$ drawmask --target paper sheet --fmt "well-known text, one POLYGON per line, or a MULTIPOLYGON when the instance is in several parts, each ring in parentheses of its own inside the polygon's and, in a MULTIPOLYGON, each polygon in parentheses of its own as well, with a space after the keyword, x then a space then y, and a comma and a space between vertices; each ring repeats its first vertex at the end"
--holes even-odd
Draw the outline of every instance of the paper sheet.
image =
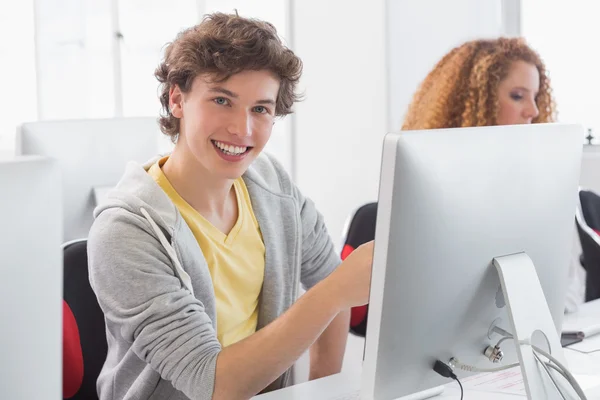
POLYGON ((526 395, 523 379, 519 368, 513 368, 508 370, 498 372, 477 374, 470 377, 461 379, 462 382, 465 389, 472 390, 510 394, 522 395, 526 395))
MULTIPOLYGON (((484 373, 461 379, 465 390, 474 390, 488 392, 526 396, 524 382, 519 368, 513 368, 508 370, 494 373, 484 373)), ((600 399, 600 392, 597 394, 596 390, 600 391, 600 375, 573 374, 575 378, 583 390, 591 396, 590 399, 600 399)))
POLYGON ((600 340, 595 340, 593 341, 588 339, 572 345, 565 349, 564 351, 574 350, 578 350, 584 352, 588 352, 589 354, 600 353, 600 340))

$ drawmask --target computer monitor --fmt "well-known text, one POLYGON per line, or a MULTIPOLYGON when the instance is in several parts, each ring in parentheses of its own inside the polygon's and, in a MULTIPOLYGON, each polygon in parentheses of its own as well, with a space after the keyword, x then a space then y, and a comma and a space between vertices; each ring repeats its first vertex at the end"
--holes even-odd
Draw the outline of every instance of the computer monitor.
POLYGON ((127 162, 132 161, 143 163, 160 153, 161 134, 156 118, 126 118, 47 121, 22 124, 17 134, 17 155, 35 154, 56 158, 62 171, 63 185, 64 231, 64 242, 87 237, 93 220, 93 211, 99 199, 103 197, 107 190, 115 186, 124 172, 127 162))
POLYGON ((2 323, 0 330, 0 350, 2 366, 0 370, 0 386, 3 399, 25 399, 62 398, 62 253, 61 249, 62 233, 60 174, 57 164, 52 160, 39 157, 0 158, 0 319, 2 323))
POLYGON ((583 149, 581 170, 580 183, 581 187, 600 193, 600 145, 584 145, 583 149))
MULTIPOLYGON (((528 125, 411 131, 386 135, 383 152, 373 267, 363 369, 361 398, 367 400, 395 399, 449 382, 432 370, 435 360, 447 362, 454 356, 463 363, 482 368, 498 367, 482 354, 488 345, 495 345, 500 337, 491 332, 493 325, 510 331, 510 320, 497 270, 492 261, 498 257, 525 252, 533 262, 541 286, 540 297, 545 300, 550 329, 549 336, 557 336, 562 322, 582 148, 581 144, 582 126, 554 124, 528 125)), ((518 362, 516 351, 509 340, 504 347, 504 364, 518 362)), ((455 371, 459 378, 473 373, 455 371)))

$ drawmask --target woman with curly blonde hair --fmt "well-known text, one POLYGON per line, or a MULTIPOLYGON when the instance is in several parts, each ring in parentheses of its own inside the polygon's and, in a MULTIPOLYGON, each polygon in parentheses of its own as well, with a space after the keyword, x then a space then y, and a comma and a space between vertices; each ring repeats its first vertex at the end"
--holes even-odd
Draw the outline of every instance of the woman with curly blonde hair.
MULTIPOLYGON (((554 122, 556 115, 555 106, 550 85, 545 66, 538 54, 528 46, 522 38, 499 38, 469 41, 453 49, 442 58, 424 80, 415 94, 406 114, 402 130, 411 130, 521 124, 554 122)), ((351 308, 351 331, 360 336, 365 336, 368 313, 368 305, 351 308)))
POLYGON ((556 115, 550 84, 545 66, 538 54, 528 46, 522 38, 500 38, 491 40, 476 40, 467 42, 455 48, 442 58, 421 84, 414 96, 404 120, 402 130, 432 129, 443 128, 554 122, 556 115))

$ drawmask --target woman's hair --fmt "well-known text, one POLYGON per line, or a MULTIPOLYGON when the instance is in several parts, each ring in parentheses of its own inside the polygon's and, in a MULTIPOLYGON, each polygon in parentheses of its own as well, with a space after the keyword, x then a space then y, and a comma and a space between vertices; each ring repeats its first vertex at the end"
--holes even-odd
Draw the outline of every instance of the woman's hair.
POLYGON ((497 125, 498 101, 498 88, 501 81, 506 78, 513 62, 522 61, 532 64, 537 68, 540 77, 539 92, 535 100, 540 114, 533 119, 533 123, 553 122, 556 116, 549 79, 544 65, 538 54, 529 47, 522 38, 500 38, 493 40, 477 40, 468 42, 453 49, 441 59, 421 84, 414 96, 404 120, 403 130, 427 129, 497 125))
POLYGON ((162 110, 159 122, 162 132, 170 137, 174 143, 179 135, 180 121, 169 112, 169 90, 176 84, 184 94, 191 90, 193 81, 198 75, 208 73, 215 82, 224 81, 235 74, 247 70, 269 70, 281 81, 275 108, 275 116, 282 116, 292 113, 292 106, 299 98, 295 90, 302 72, 302 62, 292 51, 283 44, 272 24, 258 20, 244 18, 234 14, 215 13, 206 16, 201 23, 178 34, 175 40, 166 47, 164 58, 154 73, 160 84, 160 99, 162 110))

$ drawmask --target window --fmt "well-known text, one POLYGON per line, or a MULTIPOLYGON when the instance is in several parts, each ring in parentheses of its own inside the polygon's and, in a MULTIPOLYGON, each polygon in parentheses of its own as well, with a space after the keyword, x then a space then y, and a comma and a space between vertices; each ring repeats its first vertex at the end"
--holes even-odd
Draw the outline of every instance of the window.
POLYGON ((598 68, 600 64, 600 27, 598 20, 600 4, 591 0, 574 0, 567 2, 560 0, 522 0, 522 34, 538 52, 544 61, 549 72, 554 94, 557 103, 559 121, 580 123, 593 132, 596 144, 600 144, 600 79, 598 68))
POLYGON ((167 2, 163 0, 118 0, 118 14, 120 31, 122 35, 120 42, 120 51, 122 103, 122 116, 157 116, 161 105, 158 98, 158 83, 154 76, 154 72, 161 59, 165 45, 174 39, 177 33, 184 29, 197 24, 200 16, 196 0, 171 0, 167 2))
POLYGON ((54 0, 50 1, 36 0, 36 26, 39 90, 39 119, 95 118, 110 117, 114 115, 114 86, 111 32, 111 0, 54 0))
POLYGON ((3 94, 0 98, 0 155, 12 153, 14 148, 14 139, 17 125, 23 122, 37 120, 36 74, 34 28, 33 7, 33 0, 11 2, 10 9, 8 4, 4 4, 0 11, 0 36, 4 40, 0 40, 0 53, 2 57, 0 64, 0 75, 3 79, 3 94))

